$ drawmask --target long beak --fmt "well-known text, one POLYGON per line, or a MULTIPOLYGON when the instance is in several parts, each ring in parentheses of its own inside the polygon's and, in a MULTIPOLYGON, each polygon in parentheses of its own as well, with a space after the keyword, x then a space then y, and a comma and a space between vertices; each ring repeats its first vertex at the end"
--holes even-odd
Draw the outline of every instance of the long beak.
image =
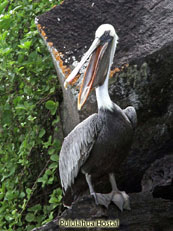
POLYGON ((75 68, 68 77, 65 81, 64 83, 64 87, 67 89, 68 84, 71 84, 76 76, 80 70, 81 68, 90 56, 92 53, 96 48, 100 42, 98 38, 96 38, 93 42, 90 48, 89 49, 82 58, 81 60, 75 68))
POLYGON ((108 55, 103 59, 105 52, 106 51, 109 44, 109 41, 106 42, 102 44, 101 43, 99 38, 95 38, 91 46, 82 59, 66 80, 65 79, 64 87, 67 88, 67 85, 72 83, 74 79, 82 67, 90 56, 89 63, 85 72, 81 86, 78 98, 78 110, 80 110, 86 101, 90 92, 93 87, 96 87, 100 85, 100 81, 104 81, 107 74, 109 63, 108 55), (102 71, 105 72, 100 75, 104 77, 97 76, 102 72, 102 71), (102 70, 100 72, 99 68, 100 69, 102 70))

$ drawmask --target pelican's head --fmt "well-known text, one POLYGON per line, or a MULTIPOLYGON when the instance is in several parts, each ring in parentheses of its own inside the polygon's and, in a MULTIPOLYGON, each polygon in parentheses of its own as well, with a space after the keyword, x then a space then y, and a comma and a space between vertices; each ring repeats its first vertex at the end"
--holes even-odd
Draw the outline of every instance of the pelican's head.
POLYGON ((91 89, 101 86, 104 82, 109 76, 111 64, 112 64, 115 51, 118 40, 118 37, 113 26, 109 24, 102 24, 97 30, 95 34, 95 38, 92 44, 81 60, 78 64, 65 81, 64 85, 66 89, 67 88, 67 84, 71 84, 83 65, 87 60, 89 57, 89 63, 85 72, 80 91, 78 98, 78 110, 79 108, 79 111, 86 101, 91 89))
POLYGON ((100 39, 103 38, 104 34, 108 34, 110 37, 115 38, 115 39, 117 43, 118 37, 113 26, 110 24, 101 24, 103 25, 99 26, 95 33, 95 39, 98 38, 100 39))

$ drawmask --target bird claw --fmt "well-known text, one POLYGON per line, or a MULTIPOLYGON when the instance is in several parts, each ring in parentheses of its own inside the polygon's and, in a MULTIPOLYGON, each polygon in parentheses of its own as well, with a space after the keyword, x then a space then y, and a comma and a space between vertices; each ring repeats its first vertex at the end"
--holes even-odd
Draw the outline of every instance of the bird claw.
POLYGON ((120 191, 118 190, 114 175, 115 174, 110 173, 109 175, 110 181, 112 187, 112 191, 110 193, 104 194, 99 193, 95 193, 94 189, 92 185, 91 179, 91 175, 87 174, 85 174, 87 183, 88 183, 90 191, 90 194, 94 197, 96 205, 104 205, 107 209, 109 205, 112 201, 122 212, 124 210, 122 209, 130 210, 130 206, 129 197, 124 191, 120 191))
POLYGON ((106 194, 96 193, 97 198, 99 206, 100 205, 102 205, 106 207, 107 209, 108 207, 111 202, 111 196, 112 198, 111 193, 106 194))
POLYGON ((129 196, 123 191, 112 191, 112 192, 107 194, 95 193, 95 192, 90 194, 94 197, 96 205, 104 205, 107 209, 109 205, 112 201, 122 212, 124 210, 122 209, 130 210, 130 205, 129 196))
POLYGON ((112 191, 112 201, 122 212, 123 210, 124 209, 129 210, 131 209, 130 206, 129 196, 123 191, 112 191))

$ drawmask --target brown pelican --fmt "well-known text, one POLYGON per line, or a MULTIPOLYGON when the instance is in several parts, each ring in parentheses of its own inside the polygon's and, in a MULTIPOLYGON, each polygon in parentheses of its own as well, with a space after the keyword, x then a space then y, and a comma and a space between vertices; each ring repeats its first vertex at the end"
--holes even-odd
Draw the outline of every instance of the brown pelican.
POLYGON ((90 116, 74 128, 70 134, 64 140, 60 154, 59 164, 60 176, 62 186, 64 195, 64 205, 69 206, 89 189, 90 194, 93 195, 97 204, 101 204, 107 207, 112 200, 121 210, 129 208, 129 202, 128 195, 124 192, 119 191, 117 187, 114 175, 120 164, 125 158, 131 145, 134 127, 136 126, 137 121, 136 112, 134 108, 130 106, 123 110, 116 104, 111 101, 108 91, 108 83, 110 71, 118 39, 118 37, 112 25, 108 24, 102 24, 97 30, 95 34, 95 39, 89 49, 79 63, 66 80, 64 84, 65 87, 73 81, 81 68, 89 57, 89 62, 82 83, 78 99, 78 107, 80 110, 87 98, 92 88, 95 88, 98 107, 98 112, 90 116))

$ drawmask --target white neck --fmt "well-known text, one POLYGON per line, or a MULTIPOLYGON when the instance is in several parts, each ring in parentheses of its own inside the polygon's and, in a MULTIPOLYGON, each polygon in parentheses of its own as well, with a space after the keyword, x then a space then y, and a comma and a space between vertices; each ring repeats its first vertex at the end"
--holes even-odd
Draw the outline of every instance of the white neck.
POLYGON ((111 51, 110 60, 109 66, 106 78, 103 84, 103 85, 100 86, 96 88, 96 95, 98 107, 98 109, 102 108, 105 109, 112 110, 113 108, 114 103, 111 101, 108 91, 108 84, 110 72, 111 67, 113 60, 116 47, 117 43, 117 39, 114 38, 112 43, 112 47, 111 51))
POLYGON ((108 79, 106 76, 106 79, 103 85, 100 86, 95 89, 96 91, 96 96, 97 100, 98 108, 99 109, 103 108, 104 109, 112 110, 113 106, 113 103, 110 98, 108 91, 108 79))

